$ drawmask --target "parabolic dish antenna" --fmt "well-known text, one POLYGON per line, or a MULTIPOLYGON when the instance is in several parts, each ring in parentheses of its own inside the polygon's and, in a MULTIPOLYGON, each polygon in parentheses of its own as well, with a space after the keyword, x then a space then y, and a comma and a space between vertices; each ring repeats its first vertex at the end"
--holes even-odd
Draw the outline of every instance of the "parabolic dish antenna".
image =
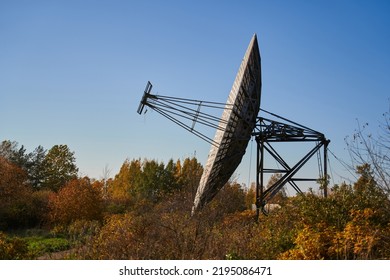
POLYGON ((245 153, 246 148, 256 124, 256 119, 260 108, 261 90, 261 61, 256 34, 252 38, 239 69, 226 103, 234 107, 225 109, 222 114, 221 120, 219 125, 222 129, 217 130, 213 141, 217 145, 212 145, 208 157, 197 191, 194 201, 192 212, 195 212, 213 199, 218 192, 228 181, 240 163, 245 153))
POLYGON ((256 186, 256 208, 258 217, 260 208, 264 211, 264 207, 288 182, 297 192, 301 192, 296 182, 317 181, 322 182, 323 194, 327 197, 327 147, 330 141, 325 138, 324 134, 262 109, 262 114, 267 114, 277 119, 270 119, 259 115, 262 83, 261 78, 261 59, 256 34, 251 40, 237 74, 226 103, 212 102, 151 94, 152 84, 148 82, 137 112, 142 115, 145 106, 147 106, 183 128, 211 144, 211 148, 199 184, 192 209, 193 214, 213 199, 218 192, 228 181, 242 160, 250 138, 254 136, 257 143, 256 186), (282 142, 304 142, 317 143, 295 164, 290 166, 271 144, 282 142), (319 178, 306 178, 296 176, 298 172, 316 152, 319 168, 319 178), (264 177, 265 173, 270 174, 281 173, 282 177, 264 190, 264 177), (214 138, 210 138, 195 126, 197 124, 217 129, 214 138), (264 165, 264 154, 272 156, 281 167, 276 169, 264 165), (203 107, 207 110, 216 109, 223 109, 221 118, 209 112, 202 112, 203 107), (323 164, 319 151, 320 147, 324 147, 323 164))

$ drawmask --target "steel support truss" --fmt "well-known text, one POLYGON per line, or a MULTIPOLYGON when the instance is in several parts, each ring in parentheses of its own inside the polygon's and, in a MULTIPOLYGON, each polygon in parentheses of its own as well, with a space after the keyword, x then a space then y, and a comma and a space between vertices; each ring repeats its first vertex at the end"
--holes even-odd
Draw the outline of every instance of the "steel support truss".
POLYGON ((302 193, 297 183, 300 181, 320 181, 324 196, 327 197, 327 185, 328 181, 327 168, 327 147, 330 141, 325 138, 324 134, 267 111, 261 110, 260 115, 270 115, 273 119, 262 117, 258 117, 256 127, 253 133, 256 141, 257 147, 256 178, 256 201, 257 217, 262 212, 266 215, 265 206, 287 183, 298 193, 302 193), (312 142, 314 147, 309 150, 295 165, 291 166, 283 159, 276 149, 274 143, 296 143, 298 142, 312 142), (296 173, 323 147, 324 150, 323 155, 323 161, 318 157, 318 161, 320 172, 319 178, 299 178, 295 177, 296 173), (264 187, 264 174, 275 174, 278 173, 283 174, 277 181, 267 188, 264 187), (279 169, 265 167, 265 154, 269 155, 278 163, 279 169))

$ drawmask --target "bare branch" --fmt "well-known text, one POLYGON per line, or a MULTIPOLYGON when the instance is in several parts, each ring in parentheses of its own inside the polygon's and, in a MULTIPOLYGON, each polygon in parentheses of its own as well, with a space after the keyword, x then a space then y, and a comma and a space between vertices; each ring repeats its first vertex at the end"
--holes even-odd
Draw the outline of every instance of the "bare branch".
POLYGON ((354 170, 358 165, 362 165, 366 163, 370 164, 374 173, 374 176, 379 186, 385 191, 390 194, 390 107, 389 111, 384 113, 383 116, 384 120, 379 125, 379 131, 376 133, 371 132, 368 123, 361 125, 357 119, 357 128, 352 135, 352 137, 346 137, 345 140, 352 164, 350 167, 354 170))

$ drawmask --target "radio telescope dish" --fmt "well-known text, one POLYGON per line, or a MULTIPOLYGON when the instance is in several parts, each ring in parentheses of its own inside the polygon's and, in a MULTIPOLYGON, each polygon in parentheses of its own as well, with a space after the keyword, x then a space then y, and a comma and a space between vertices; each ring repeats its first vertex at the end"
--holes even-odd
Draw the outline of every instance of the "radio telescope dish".
POLYGON ((252 38, 242 61, 226 103, 234 106, 223 111, 220 123, 221 129, 217 130, 213 142, 218 144, 212 145, 208 157, 196 194, 192 211, 193 213, 212 200, 217 193, 226 183, 230 178, 240 163, 245 153, 246 148, 256 124, 256 119, 260 108, 261 88, 261 59, 256 34, 252 38))

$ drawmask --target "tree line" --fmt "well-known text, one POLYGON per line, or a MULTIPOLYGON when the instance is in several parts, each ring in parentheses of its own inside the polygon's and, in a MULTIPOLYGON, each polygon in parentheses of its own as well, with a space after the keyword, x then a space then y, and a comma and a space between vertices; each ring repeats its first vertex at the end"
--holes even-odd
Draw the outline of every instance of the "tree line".
POLYGON ((289 197, 281 191, 274 199, 281 207, 270 212, 268 216, 262 215, 258 222, 255 212, 251 210, 255 198, 254 187, 246 188, 235 182, 228 182, 211 203, 194 216, 190 214, 194 197, 203 171, 202 165, 194 157, 181 160, 171 160, 166 163, 145 159, 127 159, 113 178, 94 179, 87 177, 79 177, 74 154, 67 145, 56 145, 47 151, 41 145, 29 153, 18 142, 2 141, 0 148, 0 232, 0 258, 33 258, 28 254, 27 245, 22 239, 12 238, 6 234, 16 229, 42 228, 53 234, 66 237, 72 244, 73 250, 64 258, 77 259, 390 259, 390 203, 388 194, 376 178, 376 174, 370 164, 364 163, 356 167, 357 181, 351 184, 332 185, 327 199, 310 190, 305 194, 289 197))
POLYGON ((43 224, 49 195, 56 192, 69 181, 77 178, 78 169, 75 163, 74 152, 71 152, 67 145, 55 145, 47 152, 42 146, 38 146, 33 152, 27 153, 23 145, 20 148, 18 143, 14 141, 4 140, 0 146, 0 230, 5 229, 34 226, 43 224))

